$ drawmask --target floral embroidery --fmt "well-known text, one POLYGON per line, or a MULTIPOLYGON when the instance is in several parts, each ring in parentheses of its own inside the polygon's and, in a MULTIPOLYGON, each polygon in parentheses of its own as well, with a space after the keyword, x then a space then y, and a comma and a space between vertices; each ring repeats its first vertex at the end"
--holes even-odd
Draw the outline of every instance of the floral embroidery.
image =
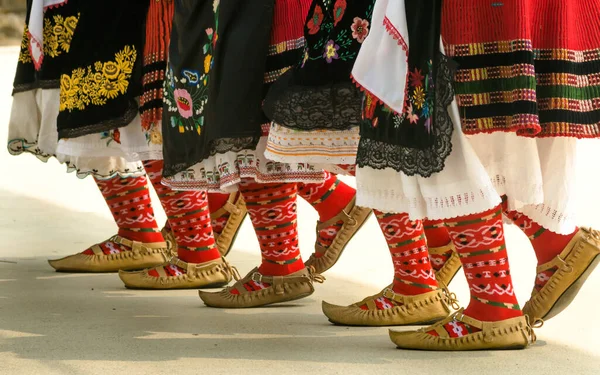
POLYGON ((109 146, 113 141, 119 144, 121 143, 120 138, 120 133, 119 129, 113 129, 115 130, 106 131, 101 133, 101 139, 106 140, 108 140, 107 141, 106 145, 109 146))
POLYGON ((333 40, 330 40, 327 44, 325 48, 325 52, 323 56, 326 59, 327 63, 331 63, 334 59, 338 59, 339 58, 338 51, 340 47, 340 46, 336 44, 333 40))
POLYGON ((362 44, 366 38, 369 32, 369 21, 362 19, 358 17, 354 17, 354 22, 351 27, 352 33, 352 37, 362 44))
MULTIPOLYGON (((218 13, 220 0, 213 1, 213 9, 215 13, 215 29, 209 27, 205 30, 208 40, 203 47, 203 52, 205 55, 203 63, 203 72, 187 69, 182 70, 179 76, 174 73, 170 66, 167 70, 164 82, 164 91, 163 100, 166 108, 170 116, 170 123, 172 128, 177 128, 180 134, 189 131, 195 131, 199 136, 202 132, 202 128, 204 125, 204 108, 208 100, 208 90, 209 74, 214 64, 213 51, 216 45, 218 38, 218 13)), ((162 143, 162 135, 157 132, 155 133, 151 132, 149 138, 152 143, 158 144, 162 143)))
POLYGON ((425 99, 425 94, 422 87, 418 86, 420 87, 416 87, 413 94, 413 98, 415 106, 419 109, 423 108, 423 106, 425 99))
POLYGON ((157 145, 161 145, 163 143, 162 134, 160 130, 155 126, 153 126, 149 134, 146 135, 149 143, 157 145))
POLYGON ((126 93, 129 86, 129 82, 137 56, 137 52, 135 48, 131 46, 125 46, 124 49, 115 54, 115 61, 101 62, 97 62, 92 66, 85 68, 79 68, 74 70, 71 75, 63 74, 60 80, 60 111, 84 110, 89 105, 101 106, 106 104, 108 100, 113 99, 126 93))
POLYGON ((309 34, 313 35, 315 34, 319 31, 324 18, 324 15, 321 7, 317 5, 315 8, 313 15, 309 21, 308 21, 307 25, 309 29, 309 34))
POLYGON ((336 26, 340 22, 344 15, 346 8, 347 4, 346 0, 337 0, 334 6, 333 13, 334 22, 334 26, 336 26))
POLYGON ((368 20, 372 14, 373 10, 373 5, 368 5, 364 14, 364 18, 354 17, 349 25, 341 25, 335 28, 338 24, 343 21, 346 15, 347 0, 337 0, 334 5, 331 15, 326 18, 320 5, 315 5, 313 16, 308 21, 306 25, 308 34, 315 34, 320 33, 321 37, 311 43, 307 43, 303 62, 303 66, 309 60, 318 60, 322 58, 331 63, 335 60, 340 60, 346 62, 354 61, 357 56, 358 47, 357 44, 362 44, 368 35, 370 23, 368 20))
POLYGON ((44 29, 43 33, 44 43, 44 52, 45 56, 55 57, 58 56, 64 52, 69 53, 71 42, 78 23, 80 14, 76 16, 71 16, 64 18, 60 15, 53 16, 54 25, 48 18, 44 18, 44 29))
POLYGON ((374 113, 377 105, 378 99, 369 92, 366 92, 365 95, 363 109, 363 118, 366 119, 371 119, 374 117, 374 113))
MULTIPOLYGON (((60 15, 56 15, 52 17, 52 21, 48 18, 44 19, 43 37, 44 39, 44 55, 51 58, 59 56, 63 53, 69 53, 71 42, 79 20, 80 15, 78 12, 77 16, 64 17, 60 15)), ((26 24, 21 43, 21 50, 19 58, 19 62, 24 63, 32 63, 31 56, 29 50, 29 31, 26 24)))
POLYGON ((24 63, 22 64, 32 63, 32 59, 28 48, 29 42, 29 37, 28 33, 29 31, 27 25, 25 25, 24 32, 21 43, 21 49, 19 57, 19 62, 24 63))
POLYGON ((172 83, 166 87, 164 95, 164 101, 167 105, 168 112, 172 115, 171 120, 171 126, 178 128, 179 132, 183 133, 187 130, 194 130, 201 135, 201 129, 204 125, 204 107, 208 99, 208 78, 206 74, 201 75, 197 72, 188 70, 183 71, 182 78, 176 77, 170 67, 167 72, 167 81, 172 83))
POLYGON ((376 128, 378 124, 380 115, 386 118, 393 116, 393 121, 395 128, 401 127, 403 122, 407 121, 411 124, 419 124, 419 120, 423 120, 421 123, 430 134, 432 130, 432 109, 434 104, 435 94, 435 89, 433 81, 431 78, 432 66, 433 62, 429 60, 428 65, 429 73, 424 76, 420 69, 416 68, 408 73, 404 110, 402 114, 395 113, 390 107, 378 101, 380 100, 367 91, 365 94, 363 109, 363 119, 371 123, 372 128, 376 128))
POLYGON ((415 87, 420 87, 422 86, 424 77, 423 76, 420 69, 416 68, 415 69, 414 71, 409 73, 410 80, 410 84, 415 87))
POLYGON ((432 71, 432 67, 433 61, 428 61, 428 72, 425 76, 420 69, 416 68, 409 72, 406 91, 404 114, 405 118, 409 120, 411 124, 416 124, 420 119, 425 120, 423 124, 429 132, 431 129, 431 113, 430 109, 433 105, 435 89, 433 81, 430 76, 432 71))
POLYGON ((207 73, 210 71, 212 64, 212 57, 210 54, 206 56, 204 62, 204 72, 207 73))

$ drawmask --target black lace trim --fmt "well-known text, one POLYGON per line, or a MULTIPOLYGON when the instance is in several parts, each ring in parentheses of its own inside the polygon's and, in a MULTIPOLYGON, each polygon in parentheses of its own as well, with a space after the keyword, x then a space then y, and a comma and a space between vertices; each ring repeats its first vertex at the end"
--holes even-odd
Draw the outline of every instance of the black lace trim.
POLYGON ((258 143, 261 137, 245 137, 243 138, 222 138, 211 141, 209 146, 210 150, 210 156, 213 156, 217 154, 223 154, 229 152, 239 152, 243 150, 255 150, 258 143))
POLYGON ((452 83, 453 74, 446 56, 441 53, 437 64, 435 96, 435 123, 433 127, 434 143, 429 147, 420 149, 392 144, 377 140, 361 137, 357 155, 357 166, 362 167, 369 167, 380 170, 390 168, 410 176, 419 175, 426 178, 443 170, 445 166, 445 161, 452 151, 452 136, 454 126, 448 110, 454 98, 454 91, 452 83))
POLYGON ((288 128, 304 131, 319 130, 346 130, 360 125, 362 106, 362 92, 351 82, 333 83, 320 86, 304 86, 295 84, 292 76, 295 71, 289 71, 287 77, 282 77, 272 88, 265 102, 264 110, 268 118, 277 123, 288 128))
POLYGON ((57 80, 42 80, 36 81, 29 83, 15 84, 13 90, 13 94, 29 91, 37 89, 60 89, 60 80, 56 79, 57 80))
POLYGON ((139 113, 139 108, 138 104, 135 100, 131 99, 128 104, 128 108, 125 113, 121 116, 104 121, 98 123, 75 128, 67 128, 59 130, 59 139, 68 138, 75 138, 87 135, 111 130, 123 127, 129 125, 139 113))

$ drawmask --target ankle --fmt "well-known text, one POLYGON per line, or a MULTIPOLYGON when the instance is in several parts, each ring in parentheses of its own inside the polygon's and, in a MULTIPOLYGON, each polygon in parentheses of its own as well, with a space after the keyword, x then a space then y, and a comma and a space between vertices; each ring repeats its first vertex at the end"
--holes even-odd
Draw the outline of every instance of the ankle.
POLYGON ((216 246, 212 249, 200 251, 195 251, 189 250, 179 247, 177 251, 177 257, 181 260, 187 263, 198 264, 204 263, 216 260, 221 258, 221 256, 216 246))
POLYGON ((149 232, 141 232, 133 231, 125 229, 118 229, 118 236, 122 237, 131 241, 135 241, 143 243, 151 243, 166 242, 159 228, 157 227, 155 231, 149 232))
POLYGON ((573 233, 566 235, 561 235, 547 230, 538 237, 531 240, 532 245, 534 249, 538 263, 538 265, 544 264, 550 261, 560 254, 565 249, 569 243, 575 236, 579 230, 577 227, 573 233))
POLYGON ((211 213, 216 211, 220 209, 225 205, 228 200, 230 195, 229 194, 213 193, 208 193, 208 202, 209 208, 211 213))
POLYGON ((497 307, 485 304, 472 300, 468 307, 464 310, 464 314, 472 318, 482 321, 500 321, 517 317, 522 316, 522 312, 517 304, 506 304, 513 308, 497 307))
POLYGON ((392 288, 393 292, 401 295, 410 296, 418 295, 428 293, 437 290, 438 288, 437 282, 431 285, 427 285, 427 288, 425 288, 413 285, 409 285, 405 283, 394 281, 392 288))
POLYGON ((292 264, 286 265, 279 265, 267 263, 262 263, 258 270, 262 275, 269 276, 286 276, 305 269, 304 262, 300 259, 292 264))
POLYGON ((319 221, 326 222, 342 212, 354 198, 356 194, 356 190, 350 186, 340 181, 339 181, 333 192, 320 203, 313 205, 319 214, 319 221))

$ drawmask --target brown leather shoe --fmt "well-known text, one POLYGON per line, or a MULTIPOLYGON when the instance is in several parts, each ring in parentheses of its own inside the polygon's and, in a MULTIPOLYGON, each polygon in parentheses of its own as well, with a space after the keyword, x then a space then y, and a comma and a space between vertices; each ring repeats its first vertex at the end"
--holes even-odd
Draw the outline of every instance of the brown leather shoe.
POLYGON ((187 263, 177 258, 172 258, 168 263, 154 268, 131 272, 125 271, 119 271, 119 276, 127 288, 134 289, 194 289, 216 287, 221 287, 228 284, 232 279, 237 270, 228 264, 224 258, 219 259, 199 264, 187 263), (174 265, 186 271, 183 275, 171 276, 166 273, 164 268, 170 264, 174 265), (150 270, 154 270, 158 273, 159 277, 149 275, 150 270))
POLYGON ((453 242, 445 246, 433 248, 429 248, 429 254, 434 255, 445 255, 448 251, 452 251, 451 255, 444 263, 441 269, 435 273, 437 281, 443 286, 448 286, 461 268, 462 267, 460 259, 456 251, 453 242))
POLYGON ((533 290, 531 299, 526 303, 523 309, 524 314, 528 315, 532 324, 538 324, 555 316, 564 310, 574 299, 584 283, 600 261, 600 232, 592 229, 581 228, 561 253, 549 262, 537 267, 537 273, 554 268, 558 268, 540 291, 533 290))
POLYGON ((236 192, 231 194, 225 205, 216 211, 211 213, 211 220, 217 219, 229 213, 228 219, 224 228, 220 234, 214 232, 214 236, 218 249, 222 256, 225 256, 229 253, 244 220, 247 214, 247 210, 242 195, 236 192))
POLYGON ((125 251, 115 254, 104 254, 101 248, 98 244, 91 247, 94 255, 88 255, 81 253, 54 260, 48 260, 49 264, 59 272, 71 272, 94 273, 116 272, 120 270, 135 270, 149 268, 163 264, 168 261, 171 257, 165 242, 150 243, 143 243, 136 241, 132 241, 116 235, 107 240, 129 247, 131 250, 125 251))
POLYGON ((431 326, 414 331, 407 331, 401 332, 389 330, 390 338, 399 349, 408 349, 438 351, 456 351, 489 350, 523 349, 536 340, 535 335, 525 316, 494 322, 480 321, 464 315, 462 309, 447 318, 431 326), (470 333, 460 337, 451 337, 443 326, 454 321, 461 322, 481 330, 475 333, 470 333), (435 331, 438 336, 430 335, 429 331, 435 331))
POLYGON ((167 248, 172 257, 176 257, 177 255, 177 245, 176 240, 174 234, 171 229, 167 222, 161 231, 161 233, 167 245, 167 248))
POLYGON ((257 267, 246 276, 242 279, 237 281, 233 286, 225 288, 219 292, 209 292, 199 291, 199 295, 206 305, 211 307, 226 308, 243 308, 258 307, 276 303, 286 302, 300 299, 309 296, 314 292, 313 281, 322 282, 322 276, 313 274, 307 268, 286 276, 265 276, 259 273, 257 267), (249 291, 243 286, 250 281, 269 284, 267 288, 256 291, 249 291), (232 294, 231 290, 237 290, 239 294, 232 294))
POLYGON ((335 324, 353 326, 390 326, 430 324, 445 318, 451 313, 451 306, 458 306, 454 297, 440 289, 435 291, 413 296, 400 295, 392 291, 391 286, 373 296, 367 297, 361 301, 348 306, 337 306, 323 301, 322 306, 323 313, 328 317, 329 321, 335 324), (382 310, 377 308, 376 304, 377 300, 383 301, 383 297, 391 300, 394 305, 382 310), (361 309, 366 304, 367 310, 361 309))
POLYGON ((349 242, 365 223, 373 210, 367 208, 356 206, 356 198, 353 198, 343 211, 331 219, 325 222, 319 222, 317 225, 317 237, 320 230, 331 226, 340 221, 344 222, 332 243, 328 248, 322 247, 317 241, 315 244, 315 251, 305 263, 306 267, 314 267, 316 273, 321 274, 334 266, 342 254, 349 242), (319 254, 318 258, 315 254, 319 254))

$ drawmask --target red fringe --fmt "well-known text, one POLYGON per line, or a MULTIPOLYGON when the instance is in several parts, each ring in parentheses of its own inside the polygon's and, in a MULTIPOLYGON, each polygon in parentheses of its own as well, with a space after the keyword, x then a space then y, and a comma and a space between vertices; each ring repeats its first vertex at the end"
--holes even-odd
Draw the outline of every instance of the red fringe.
POLYGON ((52 9, 60 7, 68 3, 68 0, 64 0, 63 2, 51 5, 44 7, 44 11, 46 11, 48 9, 52 9))
MULTIPOLYGON (((355 79, 353 75, 351 75, 351 80, 360 91, 371 96, 376 103, 382 105, 386 106, 394 113, 398 115, 402 115, 402 114, 394 110, 377 96, 363 86, 355 79)), ((408 81, 408 76, 407 78, 407 83, 408 81)), ((406 92, 405 94, 405 99, 406 97, 406 92)), ((407 84, 406 87, 408 86, 407 84)))
MULTIPOLYGON (((383 24, 388 32, 398 43, 407 54, 407 56, 409 52, 409 48, 408 44, 404 38, 401 34, 389 19, 386 15, 384 18, 383 24)), ((408 60, 408 55, 407 58, 408 60)))
POLYGON ((304 37, 304 28, 307 14, 311 4, 312 0, 276 0, 274 14, 273 25, 271 33, 271 39, 270 44, 272 45, 288 41, 300 39, 304 37))
MULTIPOLYGON (((152 0, 148 9, 146 29, 146 41, 144 49, 144 66, 148 66, 158 62, 162 62, 166 63, 167 59, 173 20, 174 6, 172 0, 152 0)), ((142 127, 149 130, 153 123, 156 123, 162 119, 162 108, 152 108, 141 113, 142 127)), ((164 80, 165 73, 162 69, 147 72, 143 77, 142 83, 145 86, 155 82, 164 80)), ((163 96, 162 89, 154 89, 156 90, 145 91, 140 99, 140 107, 146 103, 155 100, 162 100, 163 96)))

